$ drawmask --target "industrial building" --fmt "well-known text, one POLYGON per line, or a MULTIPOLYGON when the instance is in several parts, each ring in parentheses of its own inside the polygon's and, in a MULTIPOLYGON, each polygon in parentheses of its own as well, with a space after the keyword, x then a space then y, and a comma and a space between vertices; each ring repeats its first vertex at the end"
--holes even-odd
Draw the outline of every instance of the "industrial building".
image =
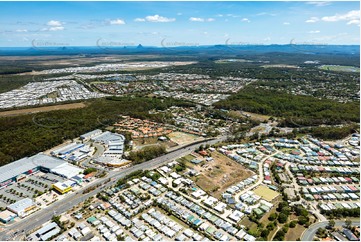
POLYGON ((92 141, 98 143, 103 144, 106 148, 106 149, 103 155, 106 156, 118 157, 123 155, 125 138, 123 135, 114 133, 107 131, 102 133, 91 138, 92 141))
POLYGON ((103 132, 99 129, 98 129, 91 131, 80 136, 81 139, 85 141, 90 140, 91 137, 92 139, 92 137, 100 134, 103 132))
POLYGON ((46 225, 41 228, 33 233, 33 234, 29 236, 32 240, 37 241, 46 241, 50 239, 54 236, 60 233, 61 231, 60 227, 54 222, 51 223, 46 225))
POLYGON ((22 217, 29 211, 36 207, 36 205, 34 201, 32 199, 28 198, 24 198, 24 199, 18 201, 8 206, 7 207, 8 210, 16 214, 17 216, 22 217))
POLYGON ((40 171, 47 173, 52 173, 66 178, 70 178, 75 176, 82 172, 83 170, 60 159, 54 157, 48 156, 42 153, 40 153, 31 157, 26 157, 1 167, 0 168, 0 188, 8 185, 14 182, 16 182, 35 172, 40 171))

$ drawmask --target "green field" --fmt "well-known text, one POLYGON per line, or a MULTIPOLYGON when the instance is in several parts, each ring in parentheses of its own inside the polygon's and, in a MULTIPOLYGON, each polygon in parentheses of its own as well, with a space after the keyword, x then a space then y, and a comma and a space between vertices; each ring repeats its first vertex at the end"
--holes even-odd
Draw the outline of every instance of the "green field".
POLYGON ((349 66, 333 65, 323 65, 319 67, 319 69, 332 71, 349 72, 358 72, 358 73, 360 72, 360 68, 359 67, 349 66))

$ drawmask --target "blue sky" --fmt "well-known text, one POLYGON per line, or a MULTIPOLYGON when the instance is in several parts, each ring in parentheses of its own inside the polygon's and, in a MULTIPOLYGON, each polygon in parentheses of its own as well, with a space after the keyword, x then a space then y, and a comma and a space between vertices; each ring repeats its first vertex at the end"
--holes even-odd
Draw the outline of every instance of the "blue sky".
POLYGON ((286 2, 0 2, 0 47, 33 46, 113 46, 136 45, 141 44, 145 46, 165 46, 169 47, 182 45, 187 46, 221 44, 287 44, 291 43, 302 44, 359 44, 360 14, 360 7, 359 2, 286 2))

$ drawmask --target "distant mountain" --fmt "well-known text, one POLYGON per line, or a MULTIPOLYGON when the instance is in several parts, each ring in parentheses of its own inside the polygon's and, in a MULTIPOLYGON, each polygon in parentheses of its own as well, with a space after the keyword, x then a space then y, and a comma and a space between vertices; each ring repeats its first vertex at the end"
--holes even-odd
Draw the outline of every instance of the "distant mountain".
POLYGON ((216 45, 194 46, 182 46, 169 48, 165 47, 145 46, 139 44, 136 46, 129 46, 102 48, 95 46, 84 47, 76 46, 50 47, 0 47, 0 56, 45 55, 75 55, 82 54, 86 55, 99 54, 152 54, 177 55, 202 54, 217 55, 221 54, 228 55, 246 55, 254 53, 260 54, 265 53, 299 53, 308 55, 321 54, 331 54, 340 55, 344 54, 353 55, 360 55, 360 47, 357 45, 300 45, 296 44, 278 45, 228 45, 224 44, 216 45))

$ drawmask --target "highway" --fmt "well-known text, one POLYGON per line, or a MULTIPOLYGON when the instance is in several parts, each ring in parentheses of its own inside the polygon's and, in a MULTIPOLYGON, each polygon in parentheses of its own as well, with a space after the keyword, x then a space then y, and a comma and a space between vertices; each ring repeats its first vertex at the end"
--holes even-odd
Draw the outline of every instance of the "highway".
POLYGON ((210 144, 211 145, 225 140, 226 136, 221 136, 221 137, 209 140, 199 141, 188 145, 170 152, 164 155, 143 163, 129 167, 119 171, 113 171, 109 172, 109 175, 94 182, 86 186, 71 194, 61 200, 54 203, 47 208, 37 212, 19 221, 4 228, 4 229, 0 234, 0 241, 16 240, 20 240, 24 239, 24 236, 34 229, 40 226, 51 219, 54 215, 58 215, 67 211, 76 205, 95 195, 106 188, 115 184, 117 180, 137 170, 148 170, 153 169, 174 159, 185 155, 202 145, 210 144), (97 185, 101 185, 94 190, 83 195, 83 191, 87 188, 92 187, 97 185))
MULTIPOLYGON (((324 222, 320 222, 310 225, 310 227, 306 230, 305 230, 301 236, 301 241, 313 241, 313 239, 316 233, 319 228, 324 228, 328 225, 328 221, 322 221, 324 222)), ((341 226, 345 224, 345 221, 341 220, 336 220, 335 222, 335 226, 341 226)), ((352 221, 352 225, 355 226, 359 226, 360 224, 360 220, 356 220, 358 221, 352 221)))

